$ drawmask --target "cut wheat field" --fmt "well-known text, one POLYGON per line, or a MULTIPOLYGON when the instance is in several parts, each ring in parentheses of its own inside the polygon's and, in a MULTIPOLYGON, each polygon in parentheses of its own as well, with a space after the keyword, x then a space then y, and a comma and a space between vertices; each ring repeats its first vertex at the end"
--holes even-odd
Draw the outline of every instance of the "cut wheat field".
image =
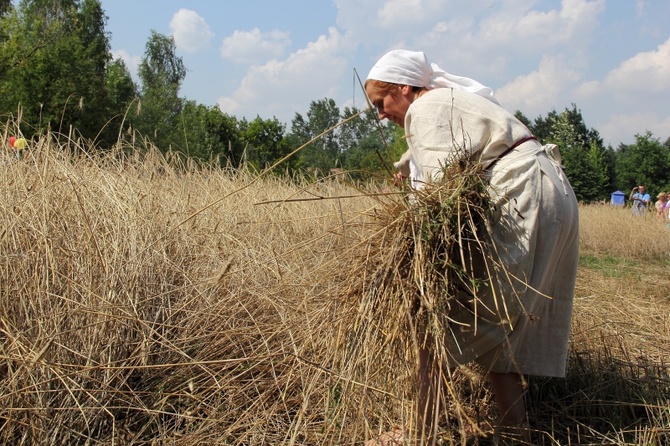
MULTIPOLYGON (((335 179, 295 181, 273 173, 254 175, 223 167, 200 166, 151 151, 121 156, 121 151, 92 156, 76 140, 62 146, 47 137, 33 142, 20 160, 7 150, 0 154, 0 438, 2 444, 356 445, 412 418, 412 366, 404 355, 389 355, 384 345, 355 338, 354 315, 362 309, 356 293, 372 279, 359 265, 362 257, 375 255, 367 240, 379 229, 373 217, 397 197, 391 185, 356 187, 335 179)), ((528 378, 527 404, 536 444, 668 444, 670 434, 670 230, 652 216, 633 218, 626 209, 603 206, 582 206, 581 211, 581 251, 567 379, 528 378)), ((462 419, 483 420, 494 417, 490 392, 476 368, 459 370, 450 407, 455 422, 441 425, 439 444, 465 444, 462 419)))

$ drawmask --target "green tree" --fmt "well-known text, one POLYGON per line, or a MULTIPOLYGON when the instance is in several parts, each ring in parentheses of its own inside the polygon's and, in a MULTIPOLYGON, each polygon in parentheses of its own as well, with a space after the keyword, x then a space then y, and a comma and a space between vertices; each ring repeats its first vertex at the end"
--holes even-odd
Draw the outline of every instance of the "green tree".
POLYGON ((652 133, 648 131, 644 135, 637 134, 635 143, 630 145, 621 144, 618 149, 618 154, 616 166, 618 188, 623 191, 629 191, 635 185, 644 184, 650 193, 654 193, 667 190, 670 185, 670 150, 658 138, 654 138, 652 133))
MULTIPOLYGON (((81 60, 78 66, 87 74, 81 78, 80 90, 82 97, 77 125, 80 132, 89 138, 101 131, 107 134, 105 124, 108 118, 109 98, 106 88, 106 78, 111 57, 109 38, 109 34, 105 31, 106 17, 99 0, 83 0, 77 14, 76 33, 77 41, 82 43, 77 58, 81 60)), ((113 128, 109 128, 113 133, 117 130, 113 128)))
POLYGON ((169 150, 186 151, 186 147, 181 143, 185 138, 185 131, 180 122, 180 117, 185 103, 178 95, 182 83, 186 75, 186 69, 182 59, 176 55, 176 46, 173 37, 163 36, 152 29, 138 73, 141 81, 140 92, 141 105, 139 114, 133 120, 134 129, 150 139, 160 150, 165 151, 169 150))
POLYGON ((173 37, 160 34, 151 29, 150 37, 146 45, 144 57, 141 62, 139 69, 139 75, 142 81, 142 90, 144 94, 148 90, 156 88, 175 88, 178 90, 186 74, 186 69, 182 59, 176 56, 176 45, 173 37))
POLYGON ((180 125, 184 132, 177 133, 181 139, 177 144, 185 148, 184 152, 189 156, 208 161, 218 158, 221 163, 236 167, 240 165, 242 151, 237 119, 221 112, 220 108, 216 106, 209 107, 192 101, 186 101, 180 117, 180 125))
MULTIPOLYGON (((404 137, 402 137, 403 129, 390 122, 383 123, 378 120, 375 111, 367 110, 357 118, 342 125, 339 137, 339 145, 344 148, 342 155, 342 165, 346 170, 351 172, 350 176, 355 179, 368 179, 372 177, 388 177, 393 171, 392 163, 399 158, 407 148, 404 137), (397 145, 399 131, 402 144, 397 145)), ((345 107, 341 118, 345 120, 357 113, 358 110, 345 107)))
POLYGON ((67 134, 74 128, 87 138, 94 138, 105 125, 106 118, 104 114, 106 99, 105 82, 106 66, 110 59, 108 37, 104 29, 106 19, 98 0, 23 0, 16 11, 9 11, 1 20, 3 36, 0 40, 0 107, 3 111, 12 113, 20 109, 23 121, 24 132, 28 134, 49 128, 67 134))
POLYGON ((138 95, 137 87, 134 82, 124 62, 120 59, 116 59, 108 65, 105 80, 105 87, 107 95, 107 108, 105 113, 109 120, 109 131, 104 133, 103 137, 111 138, 110 142, 114 141, 129 125, 126 117, 131 112, 130 108, 138 95))
MULTIPOLYGON (((245 147, 247 164, 257 170, 262 170, 269 167, 290 153, 290 147, 287 141, 284 137, 285 131, 285 125, 281 123, 275 118, 268 120, 264 120, 257 116, 253 121, 246 123, 242 129, 242 141, 245 147)), ((286 169, 295 165, 296 161, 290 159, 282 166, 278 166, 279 169, 283 168, 286 169)))
POLYGON ((540 116, 532 123, 521 113, 517 111, 516 116, 526 124, 534 135, 544 143, 552 143, 558 145, 561 153, 564 170, 571 183, 577 197, 581 200, 589 202, 607 198, 611 191, 612 177, 612 159, 605 150, 602 139, 597 131, 586 126, 580 111, 574 103, 571 109, 566 108, 563 112, 559 113, 552 111, 544 118, 540 116))
POLYGON ((617 152, 612 148, 609 144, 606 149, 602 152, 604 165, 606 165, 608 182, 607 187, 607 191, 610 193, 618 189, 616 169, 617 152))
POLYGON ((12 7, 12 5, 11 0, 0 0, 0 17, 4 16, 12 7))
POLYGON ((340 119, 345 122, 339 127, 337 135, 338 145, 341 152, 345 153, 349 150, 357 146, 361 141, 367 137, 371 130, 374 130, 374 122, 373 117, 370 112, 362 112, 354 107, 345 107, 342 111, 340 119), (353 116, 360 115, 357 117, 353 116))
POLYGON ((514 116, 520 121, 527 127, 530 129, 532 128, 532 124, 529 118, 526 117, 521 111, 517 110, 516 112, 515 110, 514 116))
MULTIPOLYGON (((291 136, 290 141, 294 144, 302 145, 336 125, 340 120, 340 112, 333 99, 324 98, 318 101, 312 101, 305 120, 298 112, 292 121, 291 136)), ((300 167, 310 170, 320 175, 328 174, 331 168, 341 167, 340 150, 337 137, 339 131, 336 129, 323 135, 302 150, 299 157, 299 163, 300 167)))

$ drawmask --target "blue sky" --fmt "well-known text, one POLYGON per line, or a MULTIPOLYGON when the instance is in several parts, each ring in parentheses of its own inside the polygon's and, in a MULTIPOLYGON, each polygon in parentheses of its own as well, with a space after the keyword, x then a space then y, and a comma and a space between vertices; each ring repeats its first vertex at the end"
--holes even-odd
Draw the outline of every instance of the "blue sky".
POLYGON ((531 120, 554 110, 561 111, 576 104, 589 127, 597 129, 607 144, 632 143, 635 135, 650 131, 663 142, 670 136, 670 1, 664 0, 256 0, 100 0, 108 20, 113 55, 124 60, 134 76, 151 30, 173 37, 188 71, 179 96, 210 106, 217 105, 225 112, 238 117, 270 119, 274 117, 289 125, 296 112, 305 115, 311 101, 332 97, 340 108, 353 105, 363 107, 362 91, 355 81, 355 71, 363 79, 378 57, 389 49, 400 48, 425 51, 430 60, 451 73, 471 77, 492 88, 502 105, 511 111, 520 110, 531 120))

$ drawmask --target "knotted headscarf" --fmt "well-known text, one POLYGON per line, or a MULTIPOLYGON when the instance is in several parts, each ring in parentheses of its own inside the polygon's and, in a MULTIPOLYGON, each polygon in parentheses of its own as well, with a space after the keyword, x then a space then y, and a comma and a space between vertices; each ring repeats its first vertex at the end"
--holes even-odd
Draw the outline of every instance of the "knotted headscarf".
POLYGON ((424 52, 398 49, 389 52, 380 58, 370 71, 367 78, 380 81, 431 89, 448 87, 466 91, 477 94, 497 104, 499 103, 494 97, 492 89, 470 78, 451 74, 443 70, 435 64, 429 62, 424 52))

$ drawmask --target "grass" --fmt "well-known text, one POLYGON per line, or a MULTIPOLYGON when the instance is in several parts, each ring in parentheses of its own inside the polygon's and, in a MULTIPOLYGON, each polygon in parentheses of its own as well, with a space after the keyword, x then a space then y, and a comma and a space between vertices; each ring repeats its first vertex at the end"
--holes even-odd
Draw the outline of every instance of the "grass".
MULTIPOLYGON (((77 140, 60 145, 47 136, 30 144, 21 161, 5 150, 0 158, 0 367, 0 442, 4 444, 158 444, 303 445, 360 444, 375 433, 409 419, 412 408, 411 364, 402 355, 389 357, 387 346, 372 347, 346 329, 357 309, 357 287, 368 282, 366 271, 351 268, 370 248, 366 241, 377 228, 368 218, 380 202, 371 195, 394 190, 390 187, 356 189, 336 180, 299 184, 273 175, 255 176, 225 168, 201 166, 156 154, 87 156, 85 144, 77 140)), ((666 444, 670 435, 670 370, 667 353, 670 349, 670 275, 668 271, 670 231, 652 217, 633 218, 627 210, 605 206, 580 207, 582 238, 568 374, 565 380, 530 378, 527 398, 536 444, 666 444)), ((458 374, 450 409, 457 417, 456 402, 473 419, 492 416, 491 394, 475 368, 458 374)), ((461 444, 458 421, 442 427, 442 444, 461 444)), ((357 320, 384 329, 376 320, 357 320)))
POLYGON ((584 254, 580 256, 580 267, 588 269, 601 271, 604 275, 621 278, 635 276, 635 268, 640 266, 640 263, 633 260, 615 257, 608 255, 601 256, 592 254, 584 254))

